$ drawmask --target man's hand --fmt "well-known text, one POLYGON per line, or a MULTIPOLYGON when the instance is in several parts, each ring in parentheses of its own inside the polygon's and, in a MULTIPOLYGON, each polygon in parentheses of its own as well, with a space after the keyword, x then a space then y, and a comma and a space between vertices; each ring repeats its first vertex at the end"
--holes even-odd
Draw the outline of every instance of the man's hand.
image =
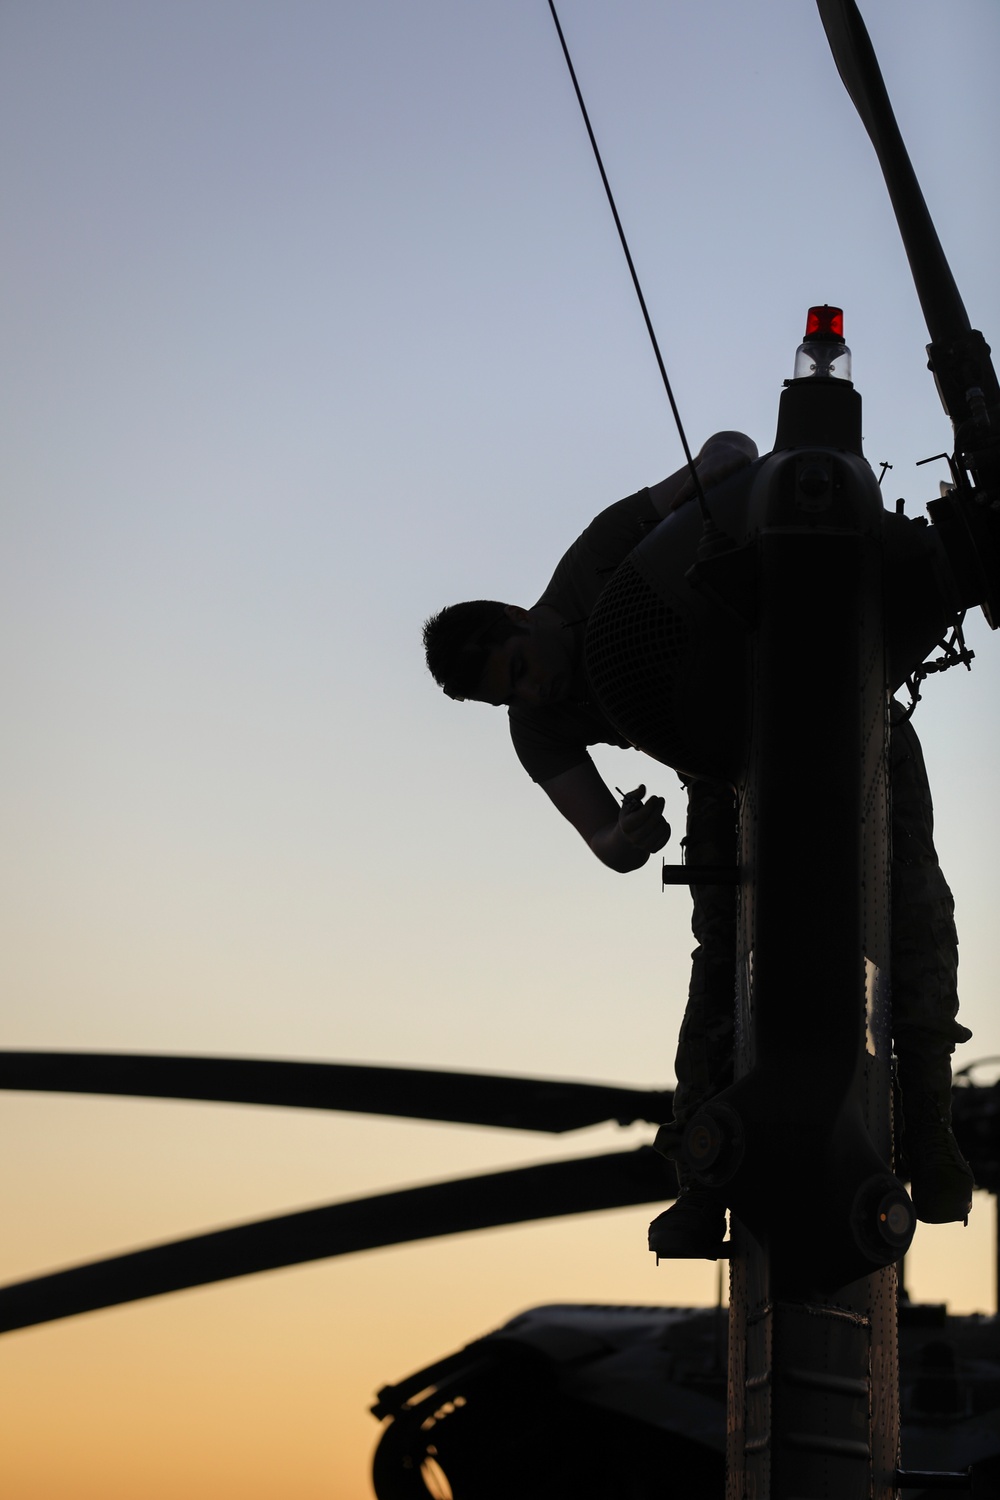
MULTIPOLYGON (((707 439, 694 461, 703 490, 707 491, 757 458, 758 450, 753 440, 746 435, 734 430, 726 430, 714 434, 707 439)), ((657 512, 664 517, 693 498, 696 492, 694 479, 686 466, 649 490, 657 512)))
MULTIPOLYGON (((724 431, 713 435, 706 441, 694 462, 703 491, 707 491, 747 465, 758 457, 758 450, 752 439, 737 431, 724 431)), ((696 492, 694 480, 689 471, 670 509, 675 510, 694 497, 696 492)))
POLYGON ((645 801, 645 786, 623 796, 621 807, 592 762, 588 760, 543 783, 542 788, 555 806, 575 827, 602 863, 621 873, 637 870, 647 862, 649 855, 663 847, 670 835, 669 826, 662 816, 665 801, 659 796, 645 801))
MULTIPOLYGON (((756 445, 744 435, 736 432, 721 432, 709 438, 694 462, 704 490, 710 489, 757 458, 758 454, 756 445)), ((693 495, 694 486, 692 481, 691 490, 693 495)))
POLYGON ((646 787, 641 785, 633 791, 624 795, 618 819, 619 831, 628 843, 647 854, 656 852, 668 842, 670 835, 670 828, 663 816, 665 802, 662 797, 654 795, 645 800, 646 787))

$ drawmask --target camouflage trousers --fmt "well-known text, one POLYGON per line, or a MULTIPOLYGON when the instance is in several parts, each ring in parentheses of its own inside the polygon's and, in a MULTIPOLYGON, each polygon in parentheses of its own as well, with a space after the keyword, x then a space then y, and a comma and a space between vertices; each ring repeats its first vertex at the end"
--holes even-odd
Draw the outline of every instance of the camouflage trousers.
MULTIPOLYGON (((933 841, 933 807, 920 744, 900 705, 893 704, 891 719, 891 975, 894 1051, 913 1068, 950 1058, 956 1044, 968 1040, 972 1033, 958 1022, 958 943, 952 894, 941 871, 933 841)), ((688 1001, 679 1036, 675 1067, 674 1118, 681 1122, 732 1081, 736 958, 736 892, 733 886, 693 886, 692 929, 697 945, 693 953, 688 1001)), ((736 864, 737 829, 735 796, 729 786, 707 781, 689 783, 685 859, 692 864, 736 864)))

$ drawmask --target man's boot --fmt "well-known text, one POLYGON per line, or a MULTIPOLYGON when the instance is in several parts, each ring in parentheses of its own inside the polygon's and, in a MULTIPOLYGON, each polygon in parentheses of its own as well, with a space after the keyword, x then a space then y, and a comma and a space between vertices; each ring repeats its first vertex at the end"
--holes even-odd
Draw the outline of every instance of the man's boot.
POLYGON ((726 1232, 726 1210, 724 1202, 710 1188, 682 1186, 676 1202, 653 1220, 649 1227, 648 1242, 650 1251, 660 1259, 719 1259, 726 1232))
POLYGON ((917 1219, 926 1223, 966 1222, 971 1208, 974 1179, 971 1169, 962 1154, 951 1128, 951 1073, 950 1050, 939 1050, 923 1050, 899 1057, 898 1077, 903 1117, 903 1149, 909 1168, 912 1198, 917 1219))

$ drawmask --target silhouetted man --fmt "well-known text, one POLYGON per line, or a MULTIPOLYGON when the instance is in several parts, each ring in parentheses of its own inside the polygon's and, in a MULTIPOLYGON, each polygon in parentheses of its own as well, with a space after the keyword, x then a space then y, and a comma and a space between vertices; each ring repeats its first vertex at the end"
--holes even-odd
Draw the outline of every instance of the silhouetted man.
MULTIPOLYGON (((589 746, 599 742, 631 749, 593 698, 585 667, 584 638, 588 617, 613 572, 652 529, 695 494, 688 468, 601 511, 565 554, 538 602, 529 608, 482 599, 448 607, 425 622, 424 638, 428 667, 449 697, 507 707, 512 741, 522 765, 605 865, 621 873, 640 868, 669 838, 662 799, 640 787, 620 805, 590 759, 589 746)), ((951 1055, 955 1045, 972 1034, 957 1022, 957 945, 952 900, 934 851, 932 807, 919 744, 901 709, 894 705, 892 748, 893 807, 892 934, 893 1029, 917 1217, 933 1223, 966 1218, 971 1203, 972 1177, 950 1130, 951 1055)), ((675 1119, 679 1125, 732 1080, 736 907, 734 887, 693 887, 693 929, 697 944, 676 1061, 675 1119)), ((725 1235, 725 1212, 715 1195, 688 1184, 681 1173, 681 1196, 650 1227, 650 1248, 663 1257, 715 1256, 725 1235)), ((736 807, 733 787, 695 779, 688 788, 687 855, 690 864, 736 864, 736 807)), ((758 452, 751 438, 725 430, 707 439, 695 462, 705 492, 754 460, 758 452)))

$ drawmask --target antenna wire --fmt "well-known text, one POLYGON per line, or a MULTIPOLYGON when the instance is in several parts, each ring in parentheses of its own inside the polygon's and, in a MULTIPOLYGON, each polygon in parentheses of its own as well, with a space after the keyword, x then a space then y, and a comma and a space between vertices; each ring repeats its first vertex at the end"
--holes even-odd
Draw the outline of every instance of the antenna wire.
POLYGON ((704 493, 676 403, 615 201, 556 9, 554 0, 548 0, 548 4, 602 180, 663 383, 692 478, 700 511, 706 523, 710 520, 704 493))

